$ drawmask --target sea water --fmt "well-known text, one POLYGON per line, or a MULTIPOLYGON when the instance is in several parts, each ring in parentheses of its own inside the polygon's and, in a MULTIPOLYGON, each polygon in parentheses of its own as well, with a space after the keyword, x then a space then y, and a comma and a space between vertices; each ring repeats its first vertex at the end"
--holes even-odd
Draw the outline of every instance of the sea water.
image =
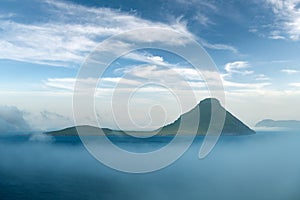
MULTIPOLYGON (((144 174, 131 174, 120 172, 105 166, 91 156, 81 143, 80 138, 71 136, 50 138, 28 135, 0 136, 0 200, 10 200, 20 199, 27 200, 43 199, 47 200, 60 199, 68 200, 99 199, 103 200, 126 199, 151 200, 155 199, 162 200, 168 199, 175 200, 190 199, 221 200, 254 200, 289 200, 300 200, 300 132, 259 132, 255 135, 241 136, 222 136, 212 152, 204 159, 200 160, 197 155, 204 137, 198 137, 186 153, 174 163, 164 169, 144 174)), ((155 137, 146 140, 138 139, 112 139, 115 144, 126 150, 146 152, 166 145, 173 138, 163 137, 155 137)))

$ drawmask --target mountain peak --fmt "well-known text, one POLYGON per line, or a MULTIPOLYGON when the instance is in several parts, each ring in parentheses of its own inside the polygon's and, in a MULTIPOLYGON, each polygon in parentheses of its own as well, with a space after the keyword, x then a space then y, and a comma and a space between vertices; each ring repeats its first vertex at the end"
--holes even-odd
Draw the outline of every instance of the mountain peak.
POLYGON ((209 107, 210 109, 212 104, 213 105, 217 107, 222 107, 220 101, 216 98, 207 98, 201 101, 200 102, 198 105, 200 108, 209 107))
POLYGON ((211 102, 216 103, 220 104, 220 101, 216 98, 207 98, 205 99, 199 102, 201 103, 198 104, 202 104, 213 103, 211 102))
MULTIPOLYGON (((219 127, 221 122, 214 119, 212 119, 212 112, 216 115, 220 114, 219 117, 225 114, 225 118, 224 125, 222 130, 222 134, 233 135, 241 135, 252 134, 256 133, 245 124, 232 114, 228 111, 221 105, 219 100, 215 98, 206 98, 197 105, 199 109, 200 114, 200 118, 199 123, 197 134, 200 135, 204 135, 207 133, 209 126, 215 128, 219 127)), ((188 116, 189 112, 194 112, 195 108, 190 111, 186 113, 181 116, 173 123, 166 126, 162 129, 162 134, 169 133, 169 134, 176 133, 179 127, 182 116, 188 116)), ((196 119, 191 119, 186 121, 192 121, 196 119)))

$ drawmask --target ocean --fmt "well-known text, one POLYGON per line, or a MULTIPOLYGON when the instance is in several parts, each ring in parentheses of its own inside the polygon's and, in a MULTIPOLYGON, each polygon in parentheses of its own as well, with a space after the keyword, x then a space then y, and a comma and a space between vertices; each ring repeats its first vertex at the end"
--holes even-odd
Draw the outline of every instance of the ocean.
MULTIPOLYGON (((300 132, 258 132, 254 135, 240 136, 222 136, 213 150, 205 159, 200 160, 197 155, 204 137, 197 137, 186 153, 178 160, 166 168, 153 172, 142 174, 130 174, 114 170, 102 164, 89 154, 78 138, 73 136, 48 138, 43 136, 21 135, 0 136, 0 200, 33 200, 37 199, 50 200, 82 200, 86 199, 97 200, 117 200, 121 199, 142 200, 163 200, 167 199, 176 200, 188 199, 220 200, 254 200, 300 200, 300 132)), ((144 139, 125 140, 112 139, 114 143, 125 149, 140 152, 152 151, 167 144, 173 138, 163 137, 144 139)))

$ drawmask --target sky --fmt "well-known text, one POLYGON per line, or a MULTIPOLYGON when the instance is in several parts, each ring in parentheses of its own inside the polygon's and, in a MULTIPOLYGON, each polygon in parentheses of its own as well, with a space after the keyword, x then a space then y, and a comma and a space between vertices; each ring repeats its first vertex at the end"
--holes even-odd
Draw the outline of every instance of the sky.
MULTIPOLYGON (((300 97, 300 58, 299 54, 300 44, 300 0, 285 0, 224 1, 218 0, 206 1, 160 0, 148 1, 136 0, 87 1, 31 0, 20 1, 14 0, 2 0, 0 8, 0 130, 18 131, 31 130, 50 130, 74 125, 73 106, 73 96, 76 77, 89 56, 102 42, 115 35, 141 28, 157 28, 174 30, 198 42, 207 52, 217 67, 225 91, 225 101, 223 106, 251 127, 257 122, 263 119, 286 120, 300 120, 300 108, 298 104, 300 97)), ((117 128, 111 106, 114 89, 122 79, 127 88, 132 88, 146 81, 145 77, 151 77, 156 84, 144 87, 136 93, 129 106, 130 116, 141 126, 149 125, 149 120, 157 126, 173 121, 183 112, 196 105, 194 103, 183 109, 178 107, 176 99, 168 89, 161 87, 161 83, 178 87, 182 84, 176 80, 180 74, 191 87, 197 94, 197 102, 209 96, 209 91, 205 91, 203 77, 182 57, 165 51, 154 49, 140 49, 129 53, 111 63, 101 78, 95 108, 99 126, 117 128), (150 109, 152 113, 146 114, 150 109)), ((137 43, 150 38, 171 45, 184 45, 184 41, 181 37, 171 41, 168 35, 153 36, 148 31, 136 38, 137 43)), ((87 115, 81 123, 97 123, 90 121, 87 115)))

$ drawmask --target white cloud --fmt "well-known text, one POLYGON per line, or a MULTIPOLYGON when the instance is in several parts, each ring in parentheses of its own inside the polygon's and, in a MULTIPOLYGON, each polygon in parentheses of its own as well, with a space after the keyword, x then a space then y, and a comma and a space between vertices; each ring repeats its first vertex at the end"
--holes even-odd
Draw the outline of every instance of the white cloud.
MULTIPOLYGON (((1 27, 0 38, 0 59, 10 59, 35 63, 62 66, 78 66, 83 60, 86 55, 96 47, 99 42, 112 35, 138 28, 155 27, 165 29, 171 29, 184 34, 189 37, 194 38, 194 35, 187 30, 185 23, 178 20, 169 25, 161 23, 145 20, 133 15, 106 8, 91 8, 69 3, 54 1, 41 2, 46 9, 44 11, 49 17, 48 21, 44 22, 36 22, 34 21, 30 24, 17 22, 12 19, 0 18, 1 27)), ((145 32, 143 36, 137 35, 132 35, 138 40, 149 38, 164 42, 173 42, 184 43, 183 38, 178 38, 174 41, 170 41, 168 34, 156 35, 150 37, 149 33, 145 32)))
MULTIPOLYGON (((98 79, 94 78, 81 79, 71 78, 47 78, 49 79, 43 81, 43 83, 42 87, 46 87, 48 91, 52 91, 54 92, 59 91, 63 91, 67 93, 72 92, 74 91, 76 82, 80 85, 80 89, 79 87, 78 90, 81 89, 83 90, 92 88, 101 87, 101 91, 103 91, 107 88, 111 89, 114 88, 121 79, 120 77, 104 77, 100 79, 99 80, 99 84, 97 87, 98 81, 98 79)), ((128 85, 132 85, 136 83, 136 81, 130 80, 129 80, 125 83, 128 85)), ((125 84, 124 81, 123 84, 125 84)))
POLYGON ((0 133, 4 132, 8 133, 7 132, 27 131, 32 129, 31 128, 27 121, 24 118, 24 117, 26 113, 25 112, 18 109, 17 107, 13 106, 0 106, 0 133))
POLYGON ((204 26, 206 26, 214 24, 214 23, 210 18, 206 16, 202 13, 201 14, 200 12, 196 14, 193 18, 193 20, 195 20, 199 23, 204 26))
POLYGON ((37 113, 31 112, 26 116, 26 120, 29 121, 32 126, 34 130, 45 131, 50 130, 61 129, 67 127, 73 126, 74 124, 74 120, 72 119, 72 115, 70 116, 66 116, 62 114, 59 113, 46 110, 43 110, 37 113))
POLYGON ((269 37, 270 39, 277 40, 281 40, 286 39, 285 36, 281 35, 281 32, 279 31, 271 31, 269 37))
MULTIPOLYGON (((30 23, 23 23, 14 21, 13 14, 7 13, 1 14, 0 21, 1 25, 0 40, 0 59, 9 59, 34 63, 58 66, 79 66, 87 55, 97 46, 97 44, 112 35, 139 28, 143 28, 152 27, 164 29, 170 29, 181 33, 186 36, 197 40, 197 37, 187 29, 187 24, 180 18, 175 19, 172 23, 167 24, 146 20, 134 15, 107 8, 92 8, 79 5, 68 2, 50 1, 39 2, 44 9, 43 11, 48 18, 39 22, 32 19, 27 19, 30 23)), ((137 42, 147 40, 154 40, 159 42, 170 43, 177 45, 185 44, 186 38, 182 37, 172 38, 168 32, 157 33, 153 35, 152 32, 145 31, 142 35, 130 35, 131 39, 137 42)), ((237 53, 237 49, 229 45, 221 44, 211 44, 201 38, 203 47, 218 50, 228 50, 237 53)), ((210 3, 205 3, 210 7, 210 3)), ((106 48, 113 48, 108 46, 106 48)))
POLYGON ((151 56, 147 58, 157 62, 163 62, 164 61, 163 57, 157 56, 151 56))
POLYGON ((223 79, 223 83, 226 89, 228 89, 225 91, 233 91, 228 88, 235 88, 235 91, 239 91, 242 92, 252 90, 256 90, 266 87, 264 86, 268 86, 272 83, 267 82, 259 83, 242 83, 230 81, 224 80, 223 79))
POLYGON ((234 47, 230 45, 222 44, 214 44, 210 43, 207 41, 203 39, 200 39, 200 43, 205 47, 210 49, 219 50, 225 50, 230 51, 237 54, 238 53, 239 53, 238 49, 237 49, 234 47))
POLYGON ((242 61, 234 61, 236 62, 227 63, 225 66, 225 70, 228 72, 235 72, 235 70, 247 68, 249 66, 248 62, 242 61))
POLYGON ((300 39, 300 10, 299 8, 300 0, 264 0, 268 3, 267 4, 271 5, 274 13, 276 17, 275 24, 273 25, 275 30, 271 31, 270 38, 277 39, 281 39, 288 38, 292 40, 297 41, 300 39))
POLYGON ((50 78, 45 81, 44 80, 44 84, 45 86, 59 89, 70 90, 74 90, 75 82, 75 78, 50 78))
POLYGON ((162 76, 158 78, 160 78, 169 79, 169 75, 171 77, 176 74, 177 78, 180 76, 185 79, 189 81, 202 81, 201 72, 194 68, 188 63, 186 62, 170 63, 165 60, 162 56, 153 55, 148 53, 139 53, 131 52, 123 57, 126 59, 130 59, 134 61, 140 61, 145 63, 147 64, 140 64, 136 65, 124 66, 121 68, 117 68, 114 72, 119 75, 120 73, 124 74, 129 73, 133 70, 132 73, 136 71, 141 71, 139 72, 144 73, 144 77, 139 73, 138 76, 139 78, 145 78, 145 77, 150 76, 152 77, 152 73, 156 73, 157 70, 157 75, 162 76))
POLYGON ((230 75, 231 74, 235 73, 245 75, 253 74, 255 72, 253 71, 245 70, 245 69, 250 67, 248 62, 244 61, 234 61, 236 62, 231 62, 226 64, 225 67, 226 72, 230 75))
POLYGON ((264 74, 258 74, 257 76, 256 74, 255 80, 260 81, 268 81, 272 79, 264 74))
POLYGON ((300 87, 300 83, 298 82, 294 82, 296 83, 290 83, 289 86, 296 87, 300 87))
POLYGON ((213 11, 217 11, 219 9, 215 6, 217 5, 214 5, 212 1, 202 0, 203 1, 193 0, 188 1, 182 0, 175 0, 175 2, 181 4, 181 6, 186 6, 194 8, 196 7, 201 8, 208 9, 213 11))
POLYGON ((210 18, 211 13, 218 13, 220 12, 215 3, 215 2, 203 0, 199 1, 200 0, 191 0, 187 1, 183 0, 176 0, 170 2, 179 4, 178 6, 182 8, 183 12, 186 11, 187 14, 187 11, 189 15, 193 17, 190 17, 201 25, 204 26, 214 25, 215 24, 211 17, 210 18))
MULTIPOLYGON (((112 93, 112 92, 116 86, 120 89, 127 89, 131 90, 149 83, 164 86, 168 88, 179 90, 188 90, 192 89, 197 92, 207 90, 206 82, 211 80, 210 84, 213 84, 216 77, 220 77, 226 92, 229 91, 237 91, 241 92, 246 91, 246 92, 258 90, 270 85, 270 78, 263 74, 254 74, 250 77, 254 80, 242 81, 244 82, 233 81, 229 79, 228 75, 229 74, 234 73, 245 75, 246 74, 253 74, 241 70, 248 68, 248 63, 243 61, 234 62, 227 65, 226 69, 228 73, 220 75, 218 72, 209 72, 211 71, 200 72, 196 69, 189 67, 185 67, 168 64, 168 67, 152 64, 151 65, 152 59, 149 64, 143 64, 117 69, 118 74, 122 76, 112 77, 102 77, 97 91, 98 91, 97 95, 109 97, 112 93), (204 80, 205 76, 208 80, 204 80)), ((60 78, 56 79, 47 79, 44 84, 49 87, 72 90, 76 80, 73 78, 60 78)), ((158 91, 156 87, 147 87, 143 92, 149 92, 158 91)), ((96 83, 98 80, 81 80, 86 84, 96 83)))
POLYGON ((127 59, 133 60, 135 61, 139 61, 151 64, 165 66, 173 66, 166 61, 165 61, 163 57, 155 55, 152 55, 148 53, 140 53, 130 52, 130 53, 125 55, 124 58, 127 59))
POLYGON ((283 69, 280 71, 289 75, 296 74, 300 72, 299 70, 289 69, 283 69))
POLYGON ((226 73, 222 75, 223 82, 225 89, 226 92, 231 92, 246 93, 263 89, 267 86, 271 85, 270 80, 271 79, 264 74, 257 74, 253 71, 252 70, 248 70, 246 69, 251 67, 249 63, 246 61, 236 61, 234 62, 230 62, 226 64, 224 70, 225 68, 226 73), (237 79, 232 79, 235 74, 237 79), (243 76, 242 80, 237 80, 242 76, 243 76))
MULTIPOLYGON (((187 68, 175 66, 169 67, 159 66, 151 64, 141 64, 143 65, 132 66, 129 68, 119 68, 117 71, 123 75, 115 77, 103 77, 99 79, 99 84, 97 85, 98 91, 101 95, 104 92, 111 93, 115 87, 129 89, 137 88, 144 85, 148 83, 152 83, 158 85, 160 85, 179 90, 188 90, 192 89, 196 90, 205 88, 205 83, 200 72, 198 70, 191 68, 187 68)), ((74 91, 75 82, 78 81, 85 85, 89 88, 91 87, 95 87, 98 80, 93 78, 83 80, 79 80, 74 78, 49 78, 43 82, 43 86, 51 90, 56 91, 64 90, 69 91, 74 91)), ((211 80, 220 74, 213 72, 203 72, 207 78, 211 80)), ((151 90, 151 88, 145 91, 152 92, 157 89, 151 90)))

